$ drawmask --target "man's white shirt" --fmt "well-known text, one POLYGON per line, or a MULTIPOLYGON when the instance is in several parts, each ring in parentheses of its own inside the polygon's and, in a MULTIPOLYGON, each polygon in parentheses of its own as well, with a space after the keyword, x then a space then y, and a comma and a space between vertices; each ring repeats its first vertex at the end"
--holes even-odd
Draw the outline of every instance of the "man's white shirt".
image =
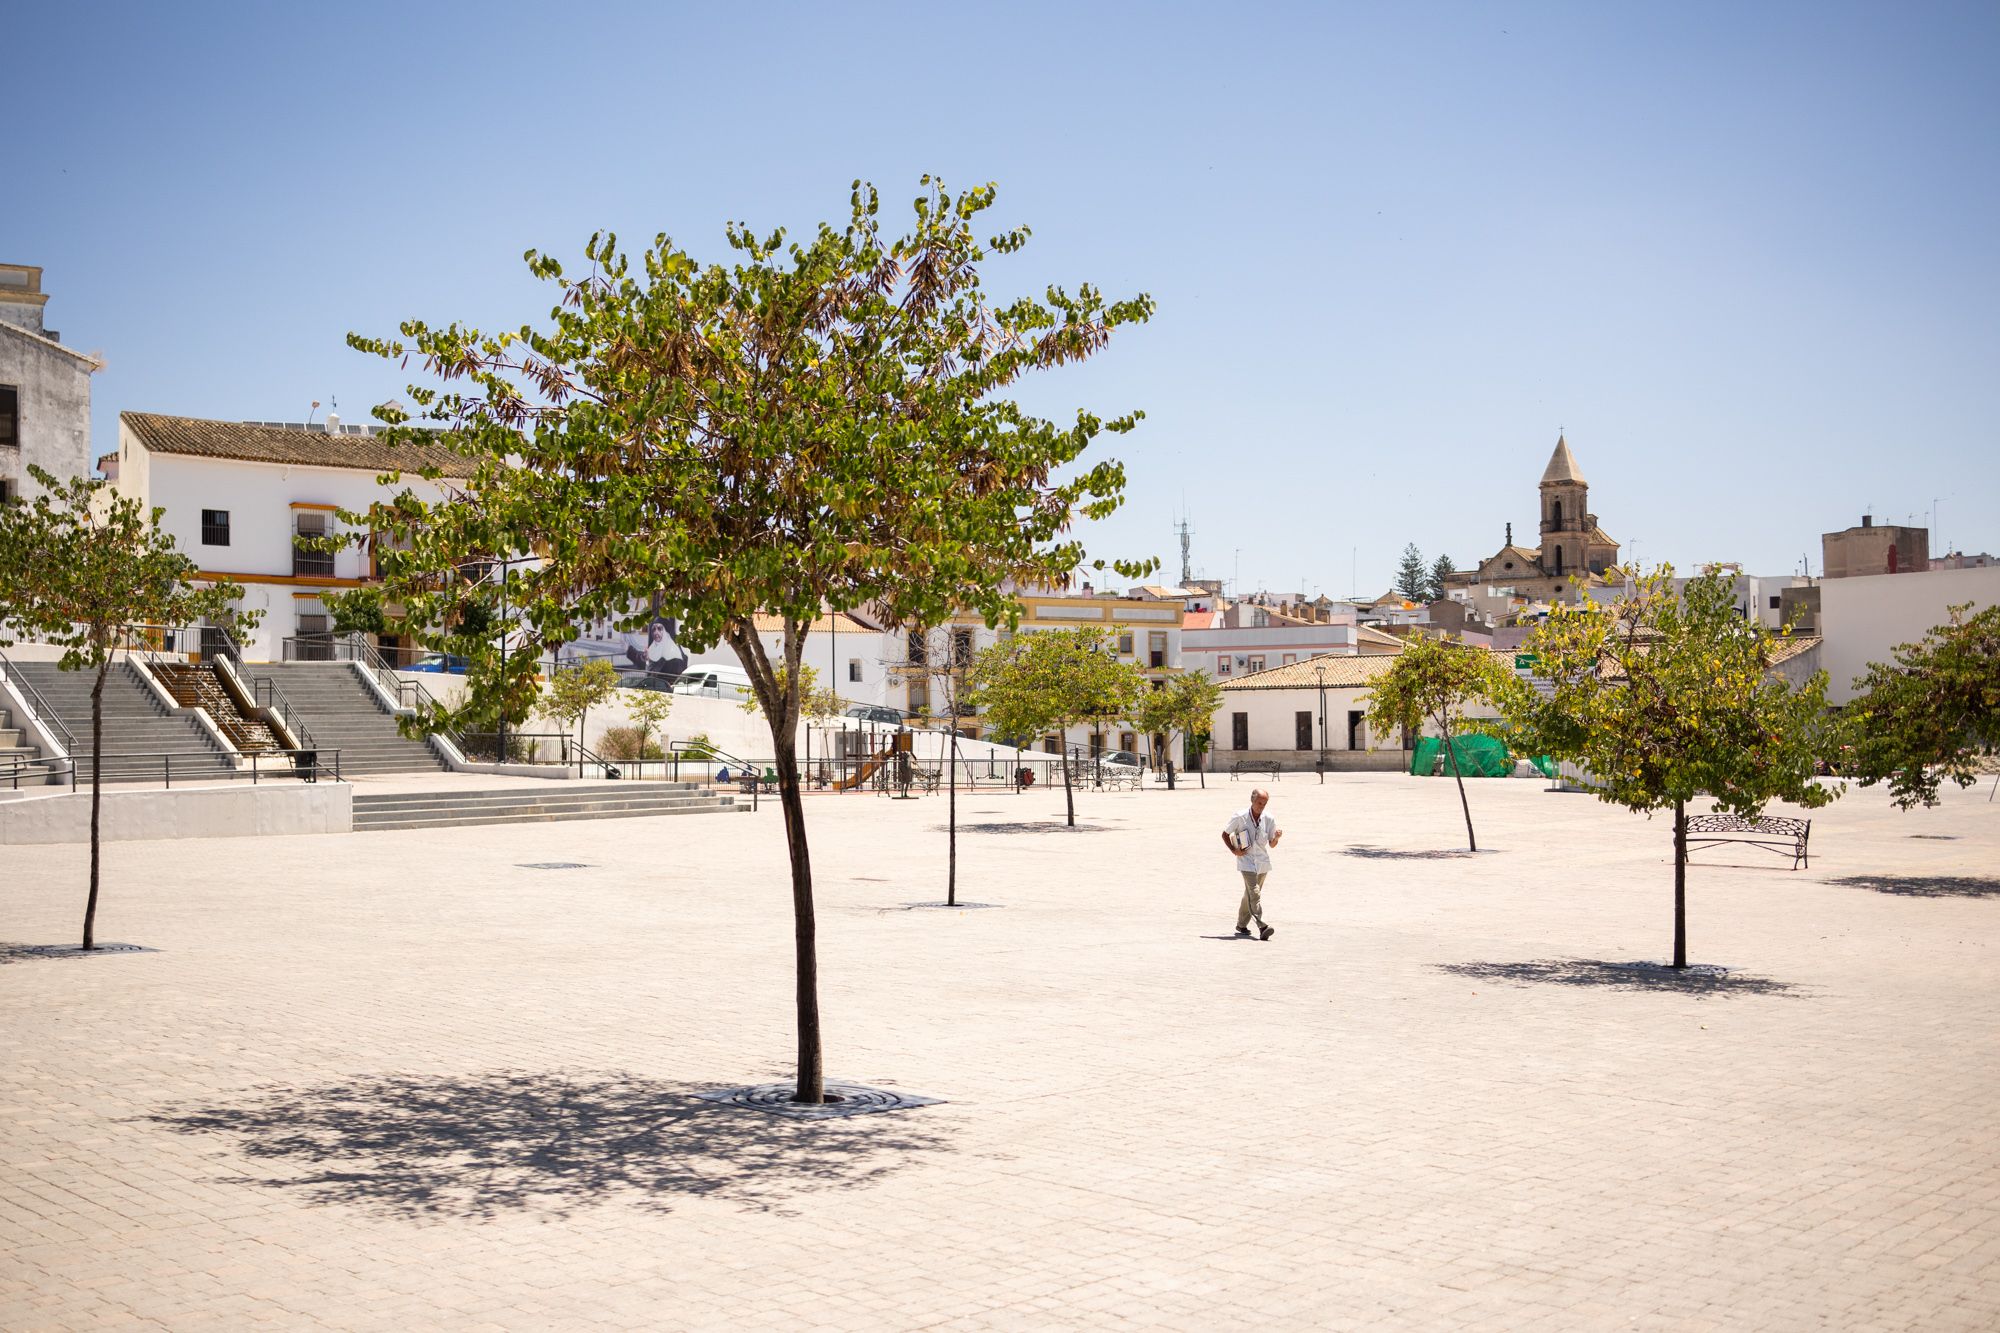
POLYGON ((1241 841, 1247 837, 1248 848, 1237 855, 1237 870, 1247 873, 1267 873, 1271 870, 1270 853, 1270 842, 1278 830, 1274 817, 1268 813, 1253 819, 1247 808, 1231 818, 1224 831, 1232 839, 1232 845, 1241 845, 1241 841))

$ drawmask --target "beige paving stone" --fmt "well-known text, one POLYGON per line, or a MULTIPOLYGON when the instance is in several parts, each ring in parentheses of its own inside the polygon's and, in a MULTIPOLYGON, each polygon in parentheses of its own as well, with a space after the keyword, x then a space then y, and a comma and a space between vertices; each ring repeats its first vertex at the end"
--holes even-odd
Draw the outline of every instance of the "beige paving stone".
MULTIPOLYGON (((107 847, 101 935, 158 952, 0 965, 0 1327, 723 1328, 782 1321, 818 1328, 1991 1328, 2000 1318, 2000 893, 1937 896, 1940 880, 2000 877, 2000 807, 1958 792, 1938 811, 1902 815, 1865 793, 1814 814, 1814 867, 1794 874, 1777 858, 1709 852, 1692 874, 1693 956, 1734 970, 1694 991, 1613 966, 1662 957, 1670 930, 1667 827, 1523 781, 1472 788, 1484 852, 1458 856, 1450 788, 1388 774, 1279 782, 1272 810, 1288 830, 1266 898, 1279 934, 1269 945, 1228 939, 1237 889, 1214 834, 1245 786, 1079 797, 1080 831, 1058 829, 1060 794, 964 797, 961 894, 997 910, 908 909, 942 895, 942 800, 809 799, 818 890, 829 1073, 948 1098, 920 1111, 808 1126, 705 1105, 694 1092, 788 1074, 791 927, 777 809, 753 815, 107 847), (1839 883, 1856 874, 1898 878, 1900 893, 1839 883)), ((75 929, 83 860, 75 848, 23 847, 0 859, 0 942, 64 943, 75 929)))

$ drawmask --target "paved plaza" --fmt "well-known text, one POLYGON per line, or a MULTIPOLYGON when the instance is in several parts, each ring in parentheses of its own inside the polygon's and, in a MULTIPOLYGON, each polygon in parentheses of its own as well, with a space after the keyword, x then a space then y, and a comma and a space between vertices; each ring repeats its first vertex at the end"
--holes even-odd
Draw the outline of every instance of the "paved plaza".
POLYGON ((1810 870, 1750 847, 1703 852, 1691 877, 1691 956, 1727 969, 1676 979, 1641 965, 1670 947, 1669 826, 1525 780, 1471 785, 1482 853, 1468 857, 1451 785, 1390 775, 1285 776, 1270 808, 1287 832, 1265 895, 1274 941, 1228 939, 1240 884, 1216 834, 1249 785, 1079 796, 1079 830, 1060 830, 1061 792, 963 798, 962 895, 990 909, 910 908, 943 895, 944 798, 811 797, 829 1077, 946 1099, 922 1109, 809 1124, 697 1101, 699 1092, 786 1077, 792 1050, 791 928, 781 820, 774 802, 746 815, 108 846, 100 937, 151 950, 78 960, 27 955, 20 946, 74 942, 86 859, 78 847, 5 848, 0 895, 0 1328, 687 1329, 1995 1329, 2000 1303, 2000 803, 1954 790, 1941 810, 1904 814, 1860 791, 1815 814, 1810 870))

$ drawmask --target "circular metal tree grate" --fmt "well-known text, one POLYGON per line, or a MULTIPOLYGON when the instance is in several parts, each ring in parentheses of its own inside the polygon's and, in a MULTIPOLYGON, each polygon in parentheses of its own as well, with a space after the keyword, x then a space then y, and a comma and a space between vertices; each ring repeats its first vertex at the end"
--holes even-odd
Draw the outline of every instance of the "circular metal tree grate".
POLYGON ((106 942, 98 944, 92 949, 87 951, 73 945, 32 945, 0 943, 0 962, 15 962, 43 959, 88 958, 101 955, 127 954, 158 951, 149 947, 132 944, 106 942))
POLYGON ((893 1111, 941 1103, 942 1099, 924 1097, 895 1090, 833 1082, 823 1084, 827 1101, 819 1104, 805 1104, 792 1101, 796 1086, 792 1083, 778 1083, 725 1089, 697 1095, 699 1099, 723 1106, 745 1108, 796 1119, 830 1119, 893 1111))

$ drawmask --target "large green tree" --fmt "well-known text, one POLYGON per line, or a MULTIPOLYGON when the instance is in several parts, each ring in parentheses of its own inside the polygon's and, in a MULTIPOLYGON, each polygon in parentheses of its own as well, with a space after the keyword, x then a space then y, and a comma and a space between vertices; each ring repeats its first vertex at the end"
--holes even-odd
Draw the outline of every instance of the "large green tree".
POLYGON ((1466 709, 1477 703, 1496 704, 1505 688, 1506 671, 1488 651, 1420 633, 1404 639, 1403 647, 1386 670, 1370 686, 1368 724, 1379 735, 1427 721, 1444 740, 1444 753, 1456 782, 1467 832, 1469 850, 1477 851, 1476 838, 1458 757, 1456 739, 1465 728, 1466 709))
MULTIPOLYGON (((491 585, 454 579, 455 562, 497 551, 533 552, 540 561, 517 572, 504 626, 517 644, 504 673, 472 678, 472 691, 517 696, 541 651, 572 639, 584 621, 607 615, 636 628, 635 606, 672 607, 683 643, 696 650, 727 642, 747 669, 772 735, 790 860, 796 956, 797 1099, 817 1104, 823 1088, 811 858, 793 754, 800 709, 800 652, 812 620, 870 604, 895 623, 937 624, 964 608, 997 625, 1019 616, 1007 585, 1060 585, 1084 560, 1072 524, 1109 515, 1122 500, 1122 465, 1084 457, 1099 434, 1132 430, 1140 414, 1057 423, 1031 414, 1009 395, 1025 376, 1097 354, 1119 328, 1151 316, 1150 297, 1110 301, 1091 285, 996 301, 983 285, 990 259, 1016 254, 1030 238, 1024 226, 977 236, 993 186, 954 193, 926 176, 903 235, 884 234, 875 190, 856 182, 846 220, 799 237, 729 225, 730 262, 705 264, 662 234, 634 261, 608 235, 592 237, 581 274, 530 250, 529 271, 556 289, 548 321, 501 334, 409 321, 396 339, 351 337, 354 346, 396 360, 413 355, 443 383, 412 386, 411 401, 475 464, 469 482, 437 504, 407 492, 375 507, 366 524, 395 536, 382 555, 383 579, 417 626, 455 623, 454 603, 492 597, 491 585), (767 653, 754 617, 782 618, 779 652, 767 653)), ((390 438, 435 438, 404 428, 390 438)))
POLYGON ((1440 555, 1430 567, 1425 592, 1425 601, 1439 601, 1445 597, 1447 577, 1455 572, 1451 561, 1448 555, 1440 555))
POLYGON ((1830 744, 1823 672, 1795 687, 1771 667, 1784 638, 1742 618, 1734 605, 1733 573, 1716 567, 1674 591, 1671 565, 1649 574, 1636 577, 1630 592, 1614 605, 1558 606, 1525 645, 1542 690, 1514 680, 1502 702, 1508 737, 1517 752, 1544 754, 1582 764, 1599 799, 1641 812, 1672 810, 1674 858, 1674 968, 1687 967, 1686 921, 1687 805, 1705 797, 1723 812, 1754 819, 1773 800, 1811 808, 1829 803, 1836 794, 1812 779, 1830 744))
POLYGON ((1964 787, 1976 781, 1979 757, 2000 748, 2000 604, 1972 613, 1970 603, 1949 608, 1947 623, 1930 629, 1920 641, 1897 646, 1892 664, 1872 663, 1855 684, 1858 694, 1844 716, 1849 772, 1867 786, 1886 782, 1896 804, 1902 809, 1935 805, 1943 780, 1964 787))
POLYGON ((11 645, 19 635, 63 648, 61 670, 92 672, 89 885, 82 932, 82 949, 95 949, 95 919, 100 887, 100 830, 104 687, 126 627, 136 625, 180 627, 207 619, 245 629, 256 625, 261 613, 234 611, 243 587, 228 580, 199 585, 191 582, 200 567, 179 551, 172 537, 158 526, 163 509, 148 509, 104 482, 81 478, 60 479, 31 464, 28 469, 44 490, 31 503, 0 506, 0 644, 11 645))
POLYGON ((1427 600, 1426 593, 1430 579, 1430 572, 1419 549, 1413 542, 1405 547, 1400 559, 1393 589, 1402 596, 1413 601, 1427 600))
MULTIPOLYGON (((1103 626, 1086 626, 1065 630, 1035 631, 998 642, 979 655, 973 674, 971 698, 999 734, 1016 739, 1025 747, 1037 736, 1053 733, 1062 738, 1070 727, 1127 716, 1136 704, 1144 681, 1137 669, 1117 659, 1115 643, 1103 626)), ((1074 826, 1073 775, 1066 739, 1062 743, 1067 825, 1074 826)))

